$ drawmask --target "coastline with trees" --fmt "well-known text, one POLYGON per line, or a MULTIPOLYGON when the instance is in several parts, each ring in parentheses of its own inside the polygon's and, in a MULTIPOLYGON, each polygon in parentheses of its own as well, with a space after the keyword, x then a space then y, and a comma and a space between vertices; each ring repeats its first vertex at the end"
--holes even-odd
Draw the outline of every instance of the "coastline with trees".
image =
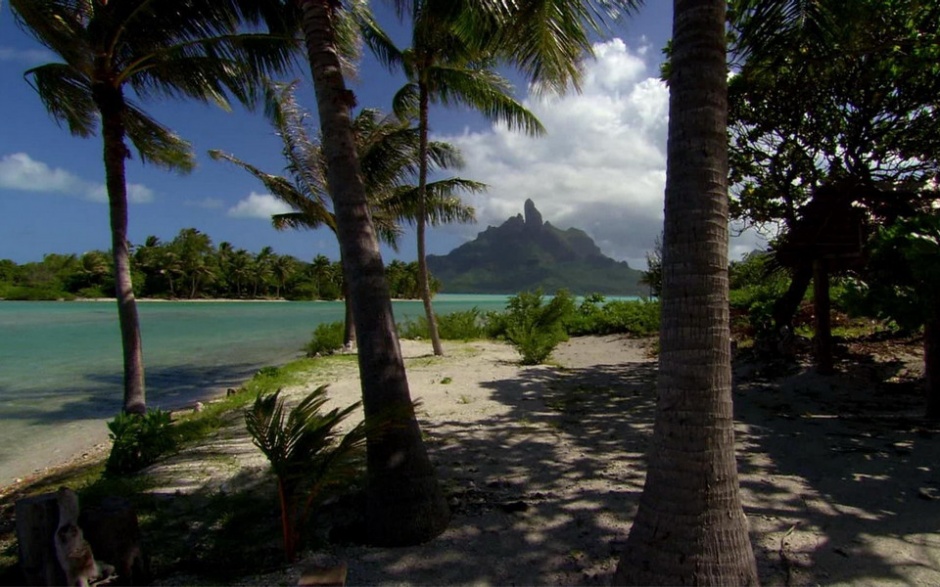
MULTIPOLYGON (((268 246, 253 254, 243 249, 234 249, 227 241, 214 245, 210 236, 192 228, 182 230, 173 238, 165 242, 155 236, 148 237, 143 244, 131 247, 130 268, 133 276, 135 298, 182 300, 218 299, 245 300, 283 299, 288 300, 337 300, 343 297, 343 277, 340 263, 318 254, 309 263, 288 255, 279 255, 268 246)), ((0 299, 29 301, 83 299, 113 299, 114 274, 106 251, 91 251, 81 255, 49 254, 42 261, 19 264, 7 259, 0 261, 0 299)), ((419 298, 416 263, 392 260, 386 268, 393 298, 400 299, 419 298)), ((440 289, 440 282, 433 281, 433 291, 440 289)))

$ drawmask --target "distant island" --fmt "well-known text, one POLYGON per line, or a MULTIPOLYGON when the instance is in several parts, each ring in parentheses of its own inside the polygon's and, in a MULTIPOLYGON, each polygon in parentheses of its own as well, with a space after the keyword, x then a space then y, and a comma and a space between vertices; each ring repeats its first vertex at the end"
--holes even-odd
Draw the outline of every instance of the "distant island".
POLYGON ((606 295, 634 296, 644 294, 647 289, 639 284, 642 272, 602 254, 599 248, 585 232, 576 228, 561 230, 544 220, 530 198, 524 205, 524 213, 510 218, 498 227, 490 226, 475 238, 443 256, 428 255, 428 266, 433 276, 441 282, 443 292, 489 294, 508 294, 540 288, 548 294, 563 288, 575 294, 599 293, 606 295))

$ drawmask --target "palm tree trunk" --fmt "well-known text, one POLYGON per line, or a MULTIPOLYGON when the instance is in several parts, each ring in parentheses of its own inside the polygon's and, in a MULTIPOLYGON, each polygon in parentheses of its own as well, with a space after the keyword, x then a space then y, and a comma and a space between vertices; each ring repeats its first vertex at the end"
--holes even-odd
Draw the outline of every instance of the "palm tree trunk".
POLYGON ((299 0, 302 13, 302 22, 317 100, 323 147, 327 161, 329 190, 333 198, 337 220, 337 229, 355 322, 366 425, 371 429, 367 442, 368 485, 365 518, 368 523, 368 535, 362 538, 379 545, 407 545, 427 541, 442 532, 449 522, 450 512, 424 445, 411 398, 398 339, 382 260, 367 201, 352 131, 350 112, 355 97, 346 89, 337 54, 331 0, 299 0), (389 419, 393 419, 392 425, 378 426, 389 419))
POLYGON ((757 585, 756 565, 740 499, 735 457, 731 386, 728 286, 727 107, 725 41, 725 0, 675 0, 673 27, 674 49, 671 74, 663 266, 662 321, 657 406, 646 481, 637 512, 614 578, 614 584, 757 585))
POLYGON ((97 84, 93 89, 93 96, 101 115, 104 159, 109 206, 113 261, 115 270, 115 289, 123 351, 124 387, 123 409, 125 413, 142 414, 146 413, 145 388, 142 349, 138 315, 131 277, 129 247, 127 239, 127 229, 128 217, 125 172, 125 163, 128 153, 124 140, 125 133, 122 117, 125 106, 121 92, 104 84, 97 84))
MULTIPOLYGON (((351 350, 355 344, 355 325, 349 286, 347 279, 342 279, 342 293, 344 301, 344 336, 343 345, 345 350, 351 350)), ((343 265, 343 259, 341 253, 340 258, 341 265, 343 265)))
POLYGON ((416 222, 418 274, 420 293, 426 315, 433 352, 435 356, 443 356, 444 353, 431 300, 430 284, 426 256, 426 247, 427 193, 428 155, 429 98, 427 86, 422 82, 420 86, 419 125, 419 175, 418 198, 418 216, 416 222))

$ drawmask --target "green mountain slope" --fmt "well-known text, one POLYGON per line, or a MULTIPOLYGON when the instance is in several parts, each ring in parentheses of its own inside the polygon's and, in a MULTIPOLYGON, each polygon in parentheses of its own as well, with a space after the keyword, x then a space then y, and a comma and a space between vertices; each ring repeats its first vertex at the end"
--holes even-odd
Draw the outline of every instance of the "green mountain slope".
POLYGON ((544 221, 531 200, 525 202, 525 217, 521 214, 509 219, 499 227, 489 227, 474 240, 464 244, 443 256, 428 256, 428 265, 433 275, 443 283, 443 292, 509 294, 540 288, 548 294, 564 287, 575 294, 601 293, 607 295, 640 295, 646 291, 638 283, 642 273, 632 268, 625 262, 619 262, 603 255, 591 238, 580 229, 561 230, 544 221))

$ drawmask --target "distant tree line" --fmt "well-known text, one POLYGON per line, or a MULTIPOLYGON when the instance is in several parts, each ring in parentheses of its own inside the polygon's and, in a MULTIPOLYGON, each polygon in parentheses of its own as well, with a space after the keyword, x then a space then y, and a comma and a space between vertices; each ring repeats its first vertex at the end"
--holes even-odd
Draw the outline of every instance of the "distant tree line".
MULTIPOLYGON (((290 255, 280 255, 267 246, 255 254, 222 241, 216 247, 209 236, 194 228, 181 229, 173 240, 164 242, 156 236, 149 236, 142 245, 134 247, 131 256, 131 270, 134 292, 137 297, 172 299, 197 299, 216 298, 239 299, 337 300, 342 298, 343 278, 340 263, 319 254, 309 263, 290 255)), ((94 250, 81 254, 47 254, 42 261, 18 264, 8 259, 0 260, 0 300, 45 300, 114 297, 114 274, 109 251, 94 250)), ((417 263, 394 260, 386 265, 386 275, 393 298, 414 299, 421 297, 417 263)), ((433 279, 433 291, 440 290, 440 283, 433 279)))

